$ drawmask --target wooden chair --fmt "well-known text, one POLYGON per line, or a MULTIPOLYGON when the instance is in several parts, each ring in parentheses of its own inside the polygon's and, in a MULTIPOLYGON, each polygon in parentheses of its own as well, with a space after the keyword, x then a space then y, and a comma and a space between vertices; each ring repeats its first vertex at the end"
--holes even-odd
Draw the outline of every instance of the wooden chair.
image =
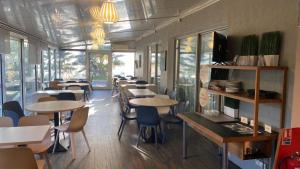
MULTIPOLYGON (((48 154, 48 150, 53 144, 51 140, 51 138, 50 131, 49 131, 46 137, 43 141, 42 143, 34 144, 29 144, 26 146, 32 150, 34 154, 38 154, 46 160, 47 165, 49 169, 51 169, 50 160, 49 162, 48 154)), ((45 125, 49 125, 49 118, 46 116, 40 115, 36 115, 38 116, 30 116, 22 117, 19 122, 19 126, 36 126, 45 125)))
POLYGON ((0 120, 0 127, 13 127, 13 120, 11 118, 7 117, 1 117, 0 120))
MULTIPOLYGON (((60 132, 68 132, 70 136, 71 144, 72 158, 75 159, 76 159, 76 150, 75 133, 81 132, 83 135, 89 150, 90 153, 90 146, 87 139, 84 129, 84 127, 87 121, 88 117, 89 107, 83 107, 85 108, 80 108, 75 110, 73 113, 70 123, 66 123, 54 128, 58 130, 57 134, 58 136, 60 132)), ((58 142, 60 140, 55 140, 55 144, 53 150, 55 150, 58 142)), ((58 137, 55 138, 58 139, 58 137)), ((54 154, 54 151, 53 152, 54 154)))
POLYGON ((50 87, 56 90, 60 90, 63 88, 57 85, 60 83, 60 82, 56 80, 53 81, 50 81, 49 83, 49 87, 50 87))
POLYGON ((19 147, 17 148, 8 148, 0 149, 0 168, 3 169, 44 169, 45 163, 45 161, 43 160, 35 160, 33 152, 28 148, 23 147, 19 147))
MULTIPOLYGON (((82 90, 82 88, 80 86, 75 85, 67 87, 68 90, 82 90)), ((80 94, 75 94, 76 101, 77 100, 81 100, 82 99, 82 95, 80 94)))
MULTIPOLYGON (((14 126, 13 121, 10 117, 1 117, 0 120, 0 127, 13 127, 14 126)), ((9 145, 5 146, 0 146, 0 148, 11 148, 16 146, 13 145, 9 145)))

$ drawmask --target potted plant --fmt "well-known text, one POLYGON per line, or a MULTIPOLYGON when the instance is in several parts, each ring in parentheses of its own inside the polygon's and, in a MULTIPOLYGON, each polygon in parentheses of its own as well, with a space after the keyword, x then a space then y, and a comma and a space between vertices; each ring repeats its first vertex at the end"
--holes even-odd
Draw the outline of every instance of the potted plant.
POLYGON ((241 53, 237 60, 237 65, 249 66, 253 66, 257 65, 258 56, 257 58, 258 52, 258 36, 256 35, 250 35, 243 37, 242 41, 241 52, 241 53))
POLYGON ((277 31, 273 32, 268 32, 263 34, 262 36, 262 40, 260 48, 260 53, 264 58, 265 66, 278 66, 279 64, 279 57, 281 45, 281 39, 282 37, 281 32, 277 31))

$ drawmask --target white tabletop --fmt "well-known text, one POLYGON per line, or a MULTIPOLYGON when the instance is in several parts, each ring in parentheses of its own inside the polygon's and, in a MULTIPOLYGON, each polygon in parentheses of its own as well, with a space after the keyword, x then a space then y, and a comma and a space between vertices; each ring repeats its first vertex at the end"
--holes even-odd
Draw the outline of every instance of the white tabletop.
POLYGON ((85 106, 85 102, 79 101, 67 101, 59 100, 57 101, 51 101, 34 103, 30 105, 25 106, 25 110, 29 111, 30 112, 46 113, 53 112, 60 112, 69 111, 80 108, 85 106))
POLYGON ((135 97, 152 97, 156 95, 156 93, 148 89, 128 89, 129 92, 135 97))
POLYGON ((45 139, 46 135, 50 128, 50 125, 45 125, 43 126, 33 126, 13 127, 0 127, 0 146, 11 145, 18 145, 33 144, 40 143, 45 139))

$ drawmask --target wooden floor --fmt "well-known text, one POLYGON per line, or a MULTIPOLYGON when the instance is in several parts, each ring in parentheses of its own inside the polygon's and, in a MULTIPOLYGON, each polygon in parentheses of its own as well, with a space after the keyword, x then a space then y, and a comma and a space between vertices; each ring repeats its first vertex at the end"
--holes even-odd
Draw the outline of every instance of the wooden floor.
MULTIPOLYGON (((112 98, 110 91, 95 91, 90 101, 90 112, 88 121, 85 129, 92 149, 89 154, 81 133, 77 135, 77 160, 71 161, 71 152, 61 153, 50 155, 52 167, 52 169, 220 169, 221 159, 218 155, 218 151, 217 146, 190 130, 190 145, 188 150, 189 158, 185 160, 181 159, 182 135, 181 125, 171 125, 170 129, 167 130, 168 137, 166 143, 162 145, 157 149, 151 144, 142 143, 138 149, 135 145, 137 138, 137 127, 135 122, 128 124, 125 128, 121 142, 119 141, 116 134, 120 123, 119 107, 117 101, 112 98)), ((66 140, 60 140, 67 145, 68 141, 68 137, 66 140)), ((237 169, 237 167, 230 164, 230 168, 237 169)))

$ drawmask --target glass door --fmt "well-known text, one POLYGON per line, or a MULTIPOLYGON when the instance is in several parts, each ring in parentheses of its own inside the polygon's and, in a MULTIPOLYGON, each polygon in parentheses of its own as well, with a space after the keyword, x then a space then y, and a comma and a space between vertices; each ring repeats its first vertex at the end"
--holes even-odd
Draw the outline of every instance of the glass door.
POLYGON ((177 42, 177 71, 176 84, 177 100, 182 103, 186 103, 183 106, 184 111, 195 111, 196 104, 197 78, 196 80, 197 74, 197 46, 198 36, 191 36, 181 39, 180 38, 177 42))
POLYGON ((89 57, 90 63, 89 61, 90 67, 90 80, 92 84, 93 88, 98 89, 111 89, 112 79, 111 81, 112 73, 112 60, 111 53, 91 53, 90 52, 89 57))

